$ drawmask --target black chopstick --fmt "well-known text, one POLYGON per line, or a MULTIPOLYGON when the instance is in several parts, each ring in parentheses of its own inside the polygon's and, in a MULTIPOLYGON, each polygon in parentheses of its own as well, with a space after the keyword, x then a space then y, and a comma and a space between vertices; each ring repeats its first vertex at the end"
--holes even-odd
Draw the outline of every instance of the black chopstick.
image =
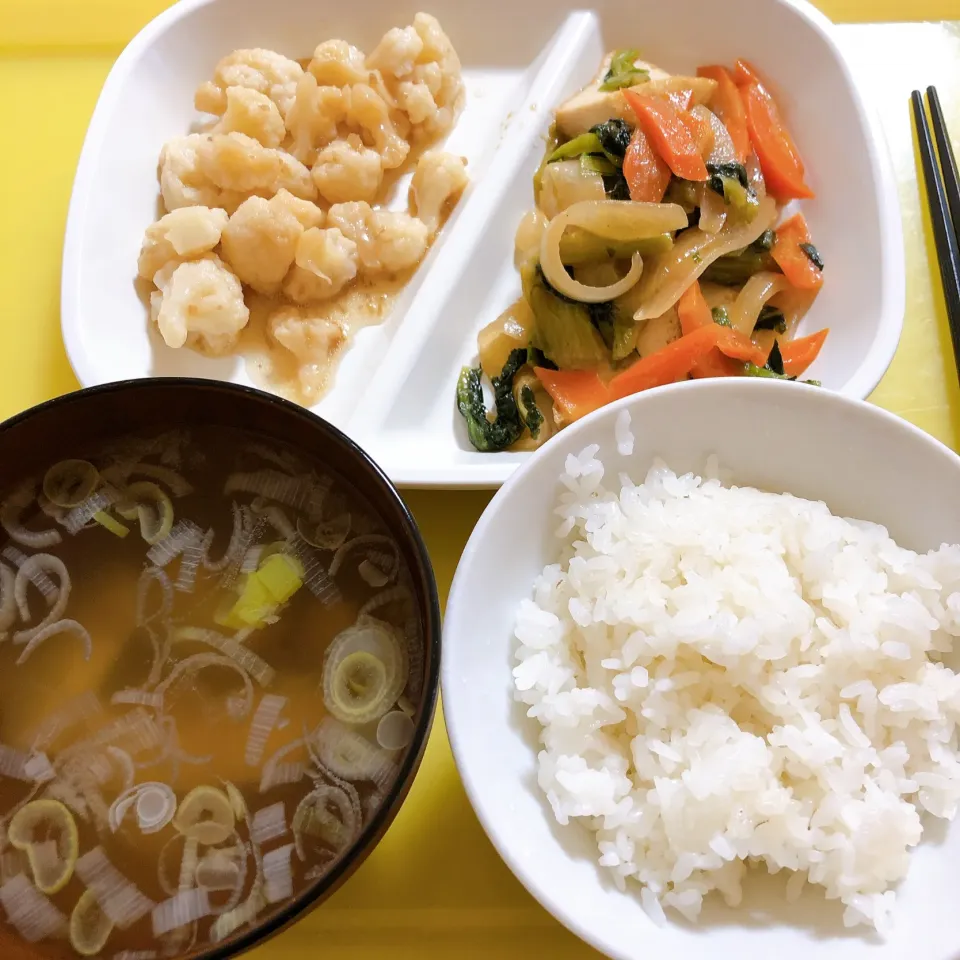
POLYGON ((936 88, 930 85, 927 89, 927 95, 934 136, 936 143, 955 235, 960 243, 960 174, 958 170, 957 163, 949 137, 944 116, 936 88))
POLYGON ((960 372, 960 241, 956 224, 960 219, 960 185, 947 131, 935 89, 930 87, 927 92, 930 97, 934 128, 941 151, 942 175, 934 149, 930 126, 921 93, 915 90, 911 96, 932 224, 955 360, 960 372), (948 195, 955 199, 953 206, 953 220, 948 203, 948 195))

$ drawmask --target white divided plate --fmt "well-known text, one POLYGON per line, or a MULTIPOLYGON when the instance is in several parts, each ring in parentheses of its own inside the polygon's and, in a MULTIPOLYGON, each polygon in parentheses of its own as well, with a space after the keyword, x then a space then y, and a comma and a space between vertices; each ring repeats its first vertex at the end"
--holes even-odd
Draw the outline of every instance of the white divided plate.
POLYGON ((260 46, 303 58, 323 39, 340 36, 369 51, 388 27, 407 24, 420 7, 438 17, 462 57, 468 104, 446 148, 469 159, 470 186, 430 254, 384 324, 361 331, 343 359, 330 394, 313 409, 365 447, 396 483, 409 486, 498 486, 528 453, 481 454, 471 448, 453 398, 460 366, 476 361, 476 333, 520 293, 512 261, 514 228, 532 201, 531 183, 554 106, 589 81, 607 50, 631 45, 670 71, 691 71, 700 63, 750 58, 771 80, 803 153, 817 198, 803 206, 816 242, 827 262, 827 283, 800 332, 831 327, 830 337, 810 375, 847 396, 866 397, 892 360, 902 327, 905 282, 900 214, 890 161, 877 124, 869 117, 824 17, 801 0, 727 0, 719 14, 696 0, 599 0, 592 10, 580 10, 572 0, 386 2, 326 4, 310 0, 182 0, 147 26, 121 55, 107 79, 89 128, 75 180, 66 233, 62 285, 62 328, 69 359, 82 386, 148 376, 198 376, 250 384, 242 358, 212 360, 186 350, 170 351, 148 327, 146 309, 134 285, 141 235, 157 214, 157 159, 164 141, 186 132, 194 120, 193 93, 222 56, 236 48, 260 46))

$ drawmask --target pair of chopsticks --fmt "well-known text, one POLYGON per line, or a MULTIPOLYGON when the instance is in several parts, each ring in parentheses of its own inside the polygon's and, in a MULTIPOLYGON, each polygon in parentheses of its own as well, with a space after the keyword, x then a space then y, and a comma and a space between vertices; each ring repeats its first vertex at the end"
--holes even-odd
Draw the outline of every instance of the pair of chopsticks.
POLYGON ((955 360, 960 374, 960 177, 937 92, 933 86, 927 88, 930 117, 929 122, 921 93, 915 90, 911 96, 939 266, 955 360), (939 156, 939 165, 934 147, 934 139, 939 156))

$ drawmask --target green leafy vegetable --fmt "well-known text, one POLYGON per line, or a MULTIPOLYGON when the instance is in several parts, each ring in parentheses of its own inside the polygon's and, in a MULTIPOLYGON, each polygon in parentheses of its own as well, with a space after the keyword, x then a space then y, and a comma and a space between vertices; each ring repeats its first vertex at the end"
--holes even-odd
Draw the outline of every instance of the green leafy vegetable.
POLYGON ((529 363, 535 367, 539 367, 550 370, 555 370, 559 369, 555 363, 551 360, 539 349, 531 345, 528 350, 529 363))
MULTIPOLYGON (((744 365, 744 375, 749 376, 776 379, 788 381, 797 381, 797 376, 786 375, 781 352, 777 341, 772 348, 765 367, 760 367, 753 363, 749 362, 744 365)), ((803 383, 820 387, 822 382, 815 380, 804 380, 803 383)))
POLYGON ((808 258, 818 269, 822 271, 825 265, 822 257, 817 248, 811 243, 800 243, 799 246, 808 258))
POLYGON ((602 261, 622 259, 629 260, 635 252, 645 256, 661 254, 672 248, 673 238, 669 233, 636 241, 617 241, 604 238, 578 227, 570 227, 563 234, 560 241, 560 256, 564 265, 573 266, 602 261))
POLYGON ((528 429, 534 439, 538 438, 544 418, 536 403, 533 389, 528 385, 524 385, 519 392, 517 399, 518 411, 524 426, 528 429))
POLYGON ((481 382, 481 369, 468 367, 462 368, 456 391, 458 408, 466 423, 470 440, 474 447, 480 452, 491 452, 506 449, 521 436, 524 425, 517 403, 513 395, 513 379, 527 360, 527 350, 518 349, 511 352, 500 375, 492 379, 494 393, 496 416, 492 421, 487 413, 481 382))
POLYGON ((612 349, 614 334, 614 310, 612 301, 585 304, 591 322, 600 334, 607 348, 612 349))
POLYGON ((691 257, 695 263, 700 264, 703 262, 702 255, 696 250, 694 250, 691 255, 691 257))
POLYGON ((778 374, 767 366, 760 367, 751 362, 746 362, 744 369, 744 375, 748 376, 777 379, 793 381, 795 377, 789 376, 782 374, 778 374))
POLYGON ((612 163, 603 155, 585 154, 581 154, 580 159, 581 171, 597 173, 604 177, 613 176, 618 176, 623 179, 622 175, 616 166, 612 163))
POLYGON ((623 120, 618 118, 613 118, 592 128, 590 132, 598 138, 602 151, 615 166, 621 166, 633 133, 633 128, 623 120))
POLYGON ((699 205, 696 188, 696 184, 690 181, 675 177, 670 180, 663 202, 667 203, 674 203, 682 207, 686 213, 691 214, 699 205))
POLYGON ((723 197, 726 204, 732 208, 739 217, 751 221, 759 206, 759 200, 754 189, 750 186, 745 166, 737 161, 719 164, 707 163, 707 170, 710 175, 707 184, 709 188, 723 197))
POLYGON ((782 355, 777 341, 775 341, 769 355, 766 366, 778 376, 784 376, 785 372, 782 355))
POLYGON ((564 297, 548 283, 539 265, 525 265, 521 272, 524 296, 534 316, 535 321, 531 344, 540 350, 561 369, 590 369, 602 362, 607 354, 603 339, 591 320, 587 305, 564 297))
POLYGON ((549 154, 547 162, 552 163, 560 160, 578 157, 584 154, 603 154, 602 144, 596 134, 589 132, 580 135, 558 146, 549 154))
POLYGON ((745 375, 750 376, 789 380, 795 380, 796 377, 786 375, 781 354, 778 343, 774 342, 765 367, 760 367, 751 362, 745 363, 745 375))
POLYGON ((634 351, 640 327, 632 318, 636 307, 629 301, 629 294, 617 300, 586 305, 592 322, 597 329, 611 353, 612 359, 616 362, 624 360, 634 351))
POLYGON ((769 252, 752 249, 748 247, 730 254, 720 257, 708 266, 703 275, 703 280, 729 286, 742 286, 753 275, 762 271, 778 273, 782 272, 769 252))
POLYGON ((647 82, 650 78, 649 73, 646 69, 637 69, 634 64, 639 57, 639 51, 631 49, 614 52, 610 66, 599 88, 603 93, 647 82))
POLYGON ((756 330, 774 330, 781 334, 786 332, 786 321, 784 315, 781 310, 770 305, 764 305, 760 313, 754 328, 756 330))
POLYGON ((776 234, 774 230, 768 228, 752 243, 741 252, 748 252, 759 253, 772 251, 776 241, 776 234))
POLYGON ((723 179, 734 179, 745 189, 749 189, 749 182, 745 166, 741 163, 734 161, 722 163, 707 163, 707 170, 710 176, 707 182, 709 187, 720 195, 724 195, 723 179))
POLYGON ((724 326, 731 327, 732 325, 726 308, 721 306, 713 307, 711 311, 713 322, 719 325, 724 326))
POLYGON ((618 200, 630 200, 629 186, 621 171, 617 170, 614 174, 603 177, 604 188, 607 199, 618 200))

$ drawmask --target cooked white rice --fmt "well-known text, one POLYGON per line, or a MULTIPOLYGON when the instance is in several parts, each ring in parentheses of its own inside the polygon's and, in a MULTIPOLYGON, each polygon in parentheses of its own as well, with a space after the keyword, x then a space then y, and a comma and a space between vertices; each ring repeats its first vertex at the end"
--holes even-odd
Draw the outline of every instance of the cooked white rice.
MULTIPOLYGON (((794 871, 787 894, 798 897, 806 880, 843 902, 845 925, 867 924, 888 933, 895 896, 891 886, 907 874, 909 849, 921 840, 923 813, 953 819, 960 799, 957 722, 960 717, 960 677, 935 659, 960 632, 960 546, 946 546, 922 556, 898 547, 881 526, 834 517, 824 504, 675 473, 657 463, 638 487, 625 477, 608 487, 593 445, 567 461, 559 507, 558 562, 546 567, 517 617, 516 693, 543 726, 538 781, 561 825, 575 818, 596 835, 600 863, 623 889, 629 877, 638 881, 641 904, 660 923, 668 906, 693 919, 699 914, 704 895, 716 890, 735 907, 748 860, 794 871)), ((619 426, 617 444, 629 445, 619 426)))

